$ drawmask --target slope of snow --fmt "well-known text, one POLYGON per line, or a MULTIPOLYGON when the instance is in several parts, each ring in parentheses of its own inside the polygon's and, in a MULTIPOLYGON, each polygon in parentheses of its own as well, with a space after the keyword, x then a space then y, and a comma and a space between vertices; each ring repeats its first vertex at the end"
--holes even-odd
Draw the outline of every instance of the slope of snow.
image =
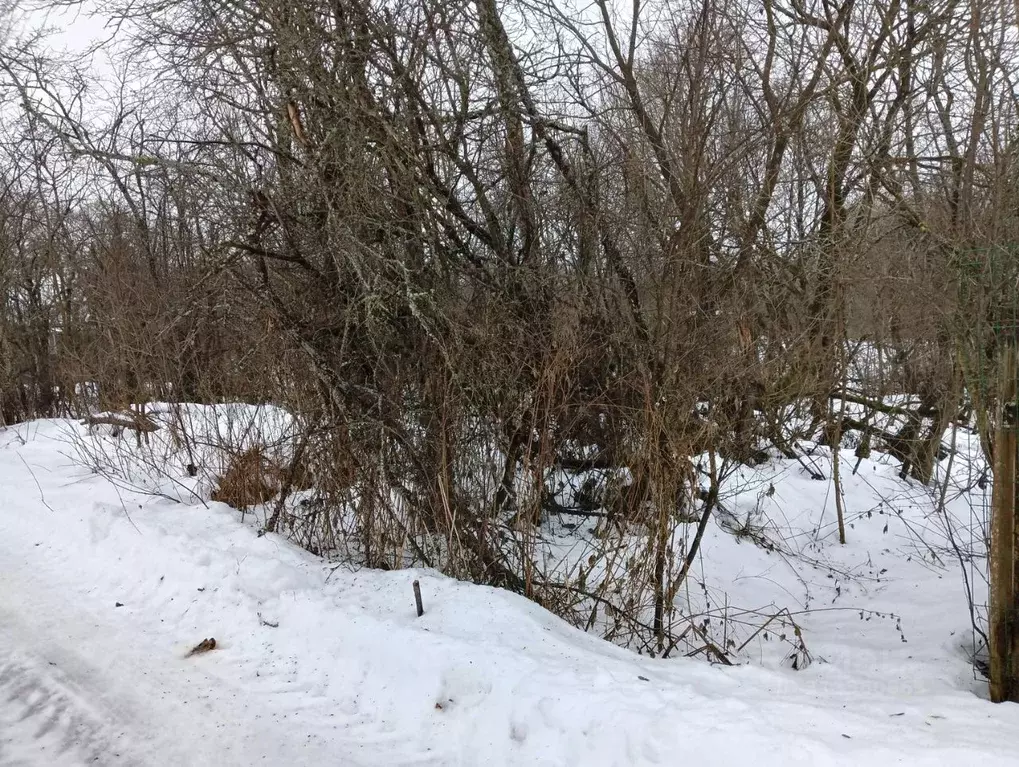
POLYGON ((867 462, 847 483, 851 544, 832 546, 830 488, 785 465, 773 494, 762 494, 769 477, 746 477, 748 490, 730 504, 731 525, 750 513, 785 520, 781 529, 761 528, 779 544, 770 552, 713 525, 703 548, 703 581, 685 596, 691 601, 797 611, 815 662, 799 672, 771 660, 723 669, 695 659, 650 660, 572 629, 539 607, 509 592, 459 583, 427 571, 352 571, 309 555, 274 535, 262 535, 226 505, 183 503, 116 487, 72 461, 66 435, 73 423, 45 420, 0 433, 0 765, 585 765, 1019 765, 1019 706, 987 704, 966 660, 969 621, 957 564, 931 562, 912 530, 937 531, 924 490, 896 479, 893 465, 867 462), (217 650, 185 658, 191 645, 215 636, 217 650), (426 615, 415 617, 412 580, 421 582, 426 615))

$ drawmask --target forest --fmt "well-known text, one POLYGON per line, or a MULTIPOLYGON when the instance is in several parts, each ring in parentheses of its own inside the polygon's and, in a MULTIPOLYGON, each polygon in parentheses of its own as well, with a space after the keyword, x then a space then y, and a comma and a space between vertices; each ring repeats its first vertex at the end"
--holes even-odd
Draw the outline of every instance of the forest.
MULTIPOLYGON (((140 449, 159 428, 212 498, 255 513, 262 531, 285 535, 313 553, 387 571, 416 566, 522 594, 575 625, 652 656, 699 648, 714 662, 731 663, 734 651, 676 605, 712 521, 726 517, 740 472, 780 459, 833 486, 838 541, 852 539, 842 484, 872 454, 892 462, 901 480, 930 490, 939 514, 952 492, 953 434, 971 434, 986 486, 1000 426, 1013 422, 1019 305, 1019 68, 1016 6, 992 0, 310 0, 100 0, 89 10, 107 20, 107 39, 73 56, 49 44, 47 30, 7 7, 0 50, 0 426, 66 416, 127 433, 140 449), (194 407, 235 403, 287 414, 255 441, 216 435, 193 423, 194 407), (576 554, 549 559, 567 538, 576 554)), ((95 469, 117 475, 116 458, 92 451, 95 469)), ((991 523, 985 518, 967 535, 984 550, 991 523)), ((977 609, 973 629, 987 641, 986 617, 977 609)), ((763 543, 749 522, 738 533, 763 543)), ((153 472, 166 460, 150 450, 153 472)))

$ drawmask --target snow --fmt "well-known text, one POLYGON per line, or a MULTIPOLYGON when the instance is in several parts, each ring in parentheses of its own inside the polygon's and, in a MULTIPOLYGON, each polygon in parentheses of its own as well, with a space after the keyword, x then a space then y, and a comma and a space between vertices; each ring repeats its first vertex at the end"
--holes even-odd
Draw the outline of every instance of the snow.
MULTIPOLYGON (((849 545, 834 543, 832 484, 811 480, 796 462, 780 462, 744 472, 705 541, 696 576, 681 599, 738 629, 742 615, 769 615, 786 607, 800 626, 813 663, 798 672, 789 668, 787 641, 754 633, 764 619, 744 620, 745 664, 722 668, 695 657, 653 661, 572 628, 531 602, 509 592, 456 582, 433 572, 353 570, 302 551, 222 504, 199 502, 193 493, 156 494, 113 483, 82 465, 69 437, 84 433, 73 421, 38 421, 0 433, 0 765, 584 765, 1019 765, 1019 706, 990 704, 969 665, 969 619, 958 563, 945 556, 945 523, 931 512, 930 489, 897 478, 893 461, 867 460, 853 476, 852 450, 844 453, 849 545), (216 637, 216 650, 187 658, 187 650, 206 637, 216 637), (411 584, 420 580, 426 614, 416 618, 411 584), (730 532, 736 528, 767 539, 770 549, 730 532)), ((952 499, 961 520, 974 498, 952 499)))

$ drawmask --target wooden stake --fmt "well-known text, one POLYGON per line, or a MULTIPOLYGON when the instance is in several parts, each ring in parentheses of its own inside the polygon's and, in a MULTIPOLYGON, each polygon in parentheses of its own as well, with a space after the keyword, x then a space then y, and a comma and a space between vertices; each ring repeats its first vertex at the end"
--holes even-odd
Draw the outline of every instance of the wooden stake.
POLYGON ((1010 344, 1003 350, 999 397, 999 412, 996 419, 994 441, 994 481, 993 485, 990 557, 989 631, 988 637, 990 693, 993 702, 1019 699, 1018 658, 1016 644, 1019 639, 1016 630, 1016 548, 1015 541, 1017 425, 1014 409, 1017 392, 1015 347, 1010 344))
POLYGON ((415 580, 413 583, 413 589, 415 598, 417 614, 418 618, 422 616, 424 611, 419 581, 415 580))

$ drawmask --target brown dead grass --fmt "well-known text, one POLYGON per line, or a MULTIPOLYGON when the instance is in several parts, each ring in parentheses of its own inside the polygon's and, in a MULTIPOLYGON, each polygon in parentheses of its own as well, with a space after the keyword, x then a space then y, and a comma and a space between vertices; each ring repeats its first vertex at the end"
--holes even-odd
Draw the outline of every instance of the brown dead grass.
POLYGON ((265 457, 261 448, 255 447, 232 456, 223 473, 217 479, 216 486, 211 495, 213 501, 225 503, 237 509, 244 509, 265 503, 278 494, 280 488, 281 470, 273 461, 265 457))

